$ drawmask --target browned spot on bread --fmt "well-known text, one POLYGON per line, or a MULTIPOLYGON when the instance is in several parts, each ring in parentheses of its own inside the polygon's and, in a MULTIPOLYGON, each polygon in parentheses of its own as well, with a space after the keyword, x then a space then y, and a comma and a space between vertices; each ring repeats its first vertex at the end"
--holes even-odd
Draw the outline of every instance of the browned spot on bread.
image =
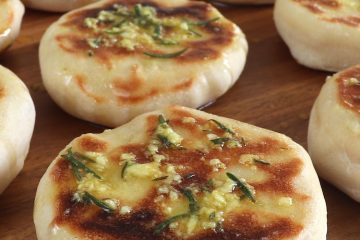
POLYGON ((351 85, 347 84, 347 81, 352 78, 356 79, 360 81, 360 66, 356 66, 356 67, 351 68, 342 72, 339 76, 337 80, 339 91, 339 97, 342 104, 346 107, 356 112, 360 113, 360 84, 355 84, 351 85))
POLYGON ((123 104, 134 104, 142 102, 149 99, 150 98, 154 97, 159 94, 159 90, 155 89, 150 89, 148 93, 145 93, 141 95, 136 95, 122 96, 118 96, 117 98, 120 105, 123 104))
POLYGON ((299 3, 314 13, 318 14, 323 13, 323 9, 322 11, 321 7, 325 7, 335 9, 337 9, 341 7, 340 2, 339 4, 338 0, 294 0, 294 1, 299 3))
POLYGON ((258 168, 267 173, 268 173, 268 177, 265 182, 259 183, 254 183, 253 185, 257 191, 267 192, 272 193, 294 194, 295 190, 293 184, 293 179, 301 172, 303 165, 302 161, 298 159, 294 159, 284 163, 280 163, 271 165, 271 167, 264 165, 259 165, 258 168))
POLYGON ((95 152, 105 152, 107 149, 108 144, 104 141, 99 139, 92 136, 87 135, 83 137, 82 137, 78 140, 78 144, 81 148, 82 151, 95 152))
POLYGON ((5 88, 0 86, 0 99, 4 97, 5 95, 5 88))
POLYGON ((328 21, 336 23, 344 24, 352 27, 356 27, 360 26, 360 17, 350 16, 346 17, 335 17, 327 19, 328 21))
POLYGON ((302 225, 294 223, 291 219, 283 217, 279 217, 269 216, 269 219, 271 219, 271 223, 264 224, 260 223, 255 213, 249 212, 245 212, 243 213, 234 215, 228 217, 228 220, 225 220, 224 228, 224 232, 207 232, 197 237, 190 239, 195 240, 218 240, 227 239, 236 240, 234 239, 243 240, 256 240, 265 239, 269 240, 286 239, 291 239, 296 236, 302 231, 303 227, 302 225))
POLYGON ((138 75, 140 74, 138 73, 139 69, 139 66, 137 65, 133 65, 131 68, 131 73, 129 78, 128 79, 124 79, 120 78, 119 79, 115 79, 112 84, 114 88, 122 92, 123 91, 127 92, 128 93, 133 93, 140 89, 143 84, 144 81, 142 77, 138 75))
POLYGON ((69 165, 67 161, 61 158, 59 158, 58 161, 53 168, 51 172, 51 175, 55 183, 57 183, 60 187, 61 185, 61 183, 70 182, 70 180, 73 180, 74 178, 71 171, 69 171, 69 165))
POLYGON ((193 79, 190 79, 182 83, 176 85, 171 89, 174 91, 179 91, 188 89, 192 86, 193 82, 193 79))
POLYGON ((80 236, 86 236, 90 239, 129 240, 152 239, 161 239, 155 237, 153 233, 153 224, 159 221, 163 217, 156 211, 157 209, 153 201, 156 191, 154 190, 136 206, 134 206, 131 214, 121 215, 118 213, 106 213, 99 208, 92 204, 76 203, 72 200, 73 191, 64 192, 58 195, 57 210, 58 214, 52 223, 55 225, 64 225, 68 227, 73 231, 80 236))
MULTIPOLYGON (((125 5, 131 8, 138 3, 156 8, 159 17, 176 16, 193 21, 203 21, 211 19, 211 5, 201 2, 190 2, 186 5, 174 8, 168 8, 150 0, 134 1, 116 0, 118 1, 107 2, 101 7, 94 9, 89 9, 75 12, 67 16, 67 20, 61 25, 75 33, 70 33, 56 37, 58 43, 61 48, 70 53, 85 56, 84 52, 90 48, 86 42, 86 38, 99 37, 99 33, 94 33, 84 25, 84 19, 88 17, 96 17, 99 11, 111 9, 114 3, 125 5)), ((192 63, 195 61, 204 61, 212 59, 216 59, 221 56, 221 52, 233 42, 235 33, 233 24, 227 21, 222 20, 210 23, 201 28, 208 35, 205 40, 195 41, 185 41, 177 47, 189 48, 184 54, 172 60, 178 63, 192 63)), ((135 56, 146 58, 150 58, 142 53, 147 52, 157 52, 157 49, 148 49, 144 46, 133 51, 129 51, 119 47, 111 46, 109 47, 101 47, 97 49, 92 49, 94 52, 94 58, 110 67, 112 61, 129 56, 135 56)), ((172 48, 169 48, 170 53, 172 48)))
POLYGON ((76 75, 74 78, 76 83, 81 91, 87 96, 95 101, 95 102, 100 104, 105 102, 105 98, 100 96, 98 96, 93 93, 87 89, 85 77, 84 77, 80 75, 76 75))

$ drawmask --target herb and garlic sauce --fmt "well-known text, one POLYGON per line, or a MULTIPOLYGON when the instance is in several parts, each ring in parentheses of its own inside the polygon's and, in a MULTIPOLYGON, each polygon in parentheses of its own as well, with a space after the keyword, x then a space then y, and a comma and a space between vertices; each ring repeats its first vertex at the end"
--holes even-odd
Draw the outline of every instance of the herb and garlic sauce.
POLYGON ((264 138, 255 142, 242 136, 241 131, 214 119, 204 119, 183 111, 174 110, 173 116, 169 118, 162 114, 148 116, 145 143, 123 145, 110 150, 108 144, 94 137, 84 136, 78 139, 76 144, 66 150, 56 164, 52 174, 59 190, 57 206, 58 212, 54 224, 68 227, 78 233, 109 239, 254 239, 263 237, 269 239, 278 239, 296 236, 303 228, 301 221, 304 213, 295 213, 293 208, 298 208, 309 197, 296 192, 292 184, 293 180, 302 169, 302 161, 295 158, 280 163, 269 156, 275 153, 289 151, 285 145, 269 138, 264 138))

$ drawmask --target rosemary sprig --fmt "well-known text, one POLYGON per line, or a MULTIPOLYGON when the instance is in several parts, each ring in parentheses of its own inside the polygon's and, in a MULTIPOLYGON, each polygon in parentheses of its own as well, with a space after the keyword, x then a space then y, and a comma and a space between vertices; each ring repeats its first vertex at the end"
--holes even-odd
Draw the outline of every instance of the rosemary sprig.
POLYGON ((176 52, 163 54, 147 52, 143 52, 144 55, 154 58, 158 58, 165 59, 174 58, 179 56, 186 52, 188 49, 189 48, 185 48, 181 50, 176 52))
POLYGON ((228 177, 229 178, 236 183, 236 187, 238 187, 244 194, 244 195, 254 203, 256 202, 255 197, 253 193, 250 188, 249 188, 245 182, 239 179, 234 175, 231 173, 227 172, 226 174, 228 177))
POLYGON ((209 180, 200 187, 201 191, 206 192, 208 192, 210 193, 214 190, 215 186, 214 188, 214 183, 212 179, 209 180))
POLYGON ((164 180, 168 178, 168 176, 163 176, 156 178, 152 179, 152 181, 159 181, 164 180))
POLYGON ((235 135, 235 133, 229 128, 225 126, 225 125, 214 119, 213 119, 208 120, 211 121, 215 123, 218 127, 224 131, 229 133, 233 135, 235 135))
POLYGON ((82 201, 89 204, 93 204, 103 209, 104 211, 109 212, 113 212, 114 210, 113 208, 103 201, 102 201, 98 199, 94 196, 87 192, 84 192, 83 196, 82 197, 82 201))
POLYGON ((168 124, 168 122, 162 114, 160 114, 158 118, 158 123, 161 124, 168 124))
POLYGON ((88 167, 83 163, 80 161, 83 160, 90 161, 90 159, 82 155, 75 153, 72 152, 72 148, 70 148, 67 150, 67 154, 62 155, 62 157, 66 160, 70 162, 71 168, 76 179, 80 181, 81 180, 83 176, 83 172, 89 173, 93 175, 95 177, 99 179, 101 179, 101 177, 94 171, 88 167))
POLYGON ((166 220, 155 226, 154 230, 154 234, 157 235, 158 235, 166 229, 170 224, 175 222, 183 218, 186 218, 190 216, 190 214, 188 213, 183 213, 185 214, 180 214, 172 217, 166 220))
POLYGON ((124 161, 126 162, 124 163, 121 171, 121 178, 124 179, 126 172, 126 171, 129 166, 129 162, 128 161, 124 161))
POLYGON ((222 146, 231 139, 229 138, 223 137, 225 138, 218 138, 210 140, 213 144, 217 145, 221 145, 222 146))
POLYGON ((270 162, 266 161, 267 160, 257 159, 256 158, 252 160, 255 161, 253 162, 260 164, 267 165, 271 165, 270 162))
POLYGON ((189 217, 200 209, 196 200, 191 190, 189 189, 185 189, 181 190, 182 194, 188 199, 189 205, 189 212, 187 213, 180 214, 172 217, 166 220, 155 226, 154 233, 156 235, 158 235, 167 228, 170 224, 175 222, 183 218, 185 218, 189 217))
POLYGON ((170 148, 171 147, 175 145, 169 141, 167 137, 163 136, 164 135, 157 134, 157 137, 160 141, 166 148, 170 148))
POLYGON ((208 20, 202 21, 200 21, 198 22, 193 25, 202 26, 206 26, 211 23, 214 22, 218 21, 220 18, 221 17, 216 17, 208 20))
POLYGON ((191 190, 189 189, 185 189, 181 190, 182 194, 186 197, 189 203, 189 209, 191 214, 192 214, 198 211, 201 208, 198 205, 198 204, 191 190))

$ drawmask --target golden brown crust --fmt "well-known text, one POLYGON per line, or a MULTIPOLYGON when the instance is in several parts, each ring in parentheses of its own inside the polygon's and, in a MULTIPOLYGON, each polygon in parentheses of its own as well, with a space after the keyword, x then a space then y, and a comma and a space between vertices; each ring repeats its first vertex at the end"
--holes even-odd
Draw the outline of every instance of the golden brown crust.
POLYGON ((345 107, 354 111, 358 113, 360 113, 360 84, 349 84, 348 81, 352 79, 354 80, 358 80, 360 83, 360 66, 356 66, 356 67, 351 68, 340 73, 340 74, 337 79, 338 86, 339 92, 339 97, 341 102, 345 107))
MULTIPOLYGON (((160 5, 156 1, 148 0, 139 1, 117 0, 104 4, 101 8, 89 9, 75 12, 67 16, 67 20, 61 25, 74 31, 71 33, 57 35, 55 38, 59 46, 66 52, 86 57, 86 53, 90 48, 84 36, 91 37, 96 37, 100 36, 84 25, 85 18, 90 17, 96 17, 99 12, 104 9, 110 9, 116 3, 132 8, 135 4, 140 3, 146 6, 151 6, 155 8, 160 18, 170 16, 181 17, 195 21, 206 21, 212 19, 213 12, 211 5, 200 2, 190 2, 186 5, 180 7, 168 8, 160 5)), ((234 35, 234 28, 231 22, 220 20, 221 21, 211 22, 200 28, 208 35, 205 40, 191 41, 185 41, 179 44, 179 48, 187 48, 187 52, 174 59, 178 64, 215 59, 220 58, 222 50, 233 43, 234 35)), ((147 57, 142 53, 147 52, 161 53, 154 49, 148 49, 144 47, 130 51, 123 48, 114 46, 110 47, 101 47, 97 49, 91 49, 94 53, 94 59, 102 64, 104 64, 111 68, 110 62, 114 59, 129 56, 138 56, 147 57)))
MULTIPOLYGON (((328 9, 330 9, 336 11, 340 11, 343 5, 340 1, 336 0, 294 0, 294 1, 299 3, 315 14, 321 15, 325 13, 325 12, 323 8, 328 9)), ((350 27, 358 27, 360 24, 360 17, 354 16, 332 17, 328 17, 324 16, 322 19, 329 22, 333 23, 337 23, 346 25, 350 27)))
POLYGON ((3 98, 4 98, 5 94, 5 88, 1 86, 0 87, 0 99, 3 98))
POLYGON ((94 137, 86 136, 84 137, 82 137, 79 141, 79 145, 82 150, 82 151, 95 152, 105 152, 107 149, 107 143, 94 137))
MULTIPOLYGON (((56 189, 58 189, 56 215, 53 224, 60 226, 65 226, 81 236, 99 239, 135 240, 146 239, 183 239, 166 229, 166 234, 154 235, 154 225, 165 219, 158 205, 153 202, 156 195, 156 190, 153 186, 147 196, 133 207, 133 211, 125 216, 118 213, 106 213, 96 206, 82 203, 74 203, 72 199, 73 194, 76 190, 76 182, 68 163, 65 159, 60 159, 55 165, 51 173, 53 177, 56 189)), ((221 149, 215 148, 205 152, 190 148, 192 141, 185 139, 182 143, 185 149, 177 149, 161 147, 158 154, 167 156, 167 164, 183 166, 178 172, 185 180, 173 186, 176 190, 183 189, 193 184, 205 184, 212 176, 213 172, 212 168, 203 163, 215 158, 220 158, 228 167, 239 165, 239 155, 248 154, 275 155, 287 150, 287 145, 280 141, 265 137, 248 143, 244 146, 239 148, 230 148, 225 146, 221 149), (195 177, 187 178, 183 177, 196 172, 195 177)), ((262 213, 263 217, 271 221, 265 224, 258 219, 259 214, 249 210, 236 213, 231 213, 227 216, 223 225, 224 231, 205 230, 194 236, 189 236, 188 240, 237 239, 287 239, 297 236, 302 231, 304 227, 289 217, 275 215, 268 213, 262 213)), ((270 177, 260 182, 254 183, 248 182, 256 188, 257 193, 269 193, 289 196, 298 201, 307 201, 311 198, 294 190, 294 181, 302 171, 303 165, 301 160, 294 158, 281 163, 275 163, 270 166, 266 165, 258 165, 259 171, 265 172, 270 177)), ((190 132, 193 139, 204 139, 204 131, 191 124, 184 123, 183 118, 188 117, 194 118, 199 125, 209 124, 209 119, 205 119, 173 107, 169 121, 171 127, 182 132, 190 132)), ((152 161, 146 153, 146 144, 128 144, 119 147, 107 154, 108 158, 115 165, 119 165, 121 153, 130 152, 136 155, 136 163, 147 163, 152 161)), ((85 136, 77 140, 78 145, 83 151, 102 152, 107 151, 106 143, 93 137, 85 136)), ((156 129, 158 119, 158 115, 151 115, 147 117, 147 126, 144 130, 147 136, 146 142, 150 141, 156 129)), ((214 134, 223 134, 223 130, 210 123, 208 127, 214 134)))
POLYGON ((336 0, 294 0, 294 1, 299 3, 314 13, 318 14, 323 13, 321 7, 325 7, 333 9, 339 9, 340 7, 340 5, 338 1, 336 0))

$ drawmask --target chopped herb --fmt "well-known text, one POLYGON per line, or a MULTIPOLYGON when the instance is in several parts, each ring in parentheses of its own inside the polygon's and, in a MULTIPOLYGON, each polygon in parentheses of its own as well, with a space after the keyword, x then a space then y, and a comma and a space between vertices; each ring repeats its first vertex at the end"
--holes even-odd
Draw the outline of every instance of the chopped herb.
POLYGON ((88 45, 92 48, 96 49, 100 47, 102 43, 102 39, 100 38, 89 38, 86 40, 88 45))
POLYGON ((196 31, 190 28, 188 31, 195 35, 199 37, 202 37, 202 35, 196 31))
POLYGON ((143 52, 144 55, 154 58, 160 58, 165 59, 178 57, 179 56, 186 52, 188 49, 189 48, 185 48, 181 50, 176 52, 172 53, 161 54, 157 53, 143 52))
POLYGON ((194 173, 191 173, 187 174, 182 178, 186 179, 190 179, 196 176, 196 174, 194 173))
POLYGON ((208 120, 211 121, 215 123, 218 127, 224 131, 229 133, 233 135, 235 135, 235 133, 229 128, 225 126, 225 125, 214 119, 213 119, 208 120))
POLYGON ((184 196, 188 199, 190 212, 192 214, 198 211, 199 209, 198 203, 197 202, 191 190, 189 189, 184 189, 181 191, 184 196))
POLYGON ((214 187, 214 183, 212 179, 209 180, 204 184, 201 186, 201 190, 204 192, 208 192, 211 193, 214 189, 215 185, 214 187))
POLYGON ((216 216, 216 212, 212 212, 209 216, 209 220, 212 221, 214 221, 216 216))
POLYGON ((221 145, 223 146, 224 144, 230 140, 230 138, 218 138, 210 140, 213 144, 217 145, 221 145))
POLYGON ((169 141, 168 138, 162 135, 158 134, 157 136, 160 141, 166 148, 170 148, 171 147, 175 145, 169 141))
POLYGON ((218 233, 223 233, 224 231, 223 225, 222 222, 218 222, 216 223, 215 232, 218 233))
POLYGON ((166 220, 155 226, 154 233, 156 235, 158 235, 166 229, 170 224, 175 222, 183 218, 186 218, 190 216, 189 212, 188 213, 182 214, 174 216, 166 220))
POLYGON ((271 165, 270 162, 266 161, 267 160, 257 159, 256 158, 252 160, 256 163, 257 163, 265 165, 271 165))
POLYGON ((253 202, 255 203, 256 202, 255 197, 252 191, 245 182, 239 179, 234 175, 231 173, 227 172, 226 174, 228 177, 229 178, 236 183, 236 185, 245 195, 245 196, 253 202))
POLYGON ((159 114, 158 120, 159 124, 167 124, 168 122, 162 114, 160 116, 159 114))
POLYGON ((168 176, 163 176, 161 177, 155 178, 151 181, 159 181, 164 180, 168 178, 168 176))
POLYGON ((98 199, 94 196, 87 192, 84 192, 83 196, 82 197, 82 201, 86 202, 84 203, 94 204, 99 207, 103 209, 104 211, 109 212, 113 212, 114 210, 113 208, 106 203, 98 199))
POLYGON ((170 224, 175 222, 183 218, 185 218, 189 217, 200 209, 197 202, 190 189, 184 189, 180 192, 182 192, 184 196, 188 199, 189 205, 189 212, 187 213, 177 215, 170 218, 166 220, 155 226, 154 233, 156 235, 158 235, 166 229, 170 224))
POLYGON ((121 171, 121 178, 124 179, 126 171, 129 166, 129 162, 128 161, 124 161, 126 162, 124 163, 121 171))
POLYGON ((213 18, 209 20, 204 21, 200 21, 196 23, 195 24, 195 25, 200 26, 206 26, 211 23, 214 22, 218 21, 220 18, 221 17, 216 17, 214 18, 213 18))
POLYGON ((81 160, 85 160, 90 161, 90 159, 84 156, 79 154, 73 153, 71 148, 70 147, 67 151, 67 154, 62 155, 62 157, 66 160, 70 162, 71 168, 75 177, 80 181, 81 180, 83 176, 83 172, 92 174, 95 177, 99 179, 101 179, 101 177, 94 171, 81 162, 81 160))

